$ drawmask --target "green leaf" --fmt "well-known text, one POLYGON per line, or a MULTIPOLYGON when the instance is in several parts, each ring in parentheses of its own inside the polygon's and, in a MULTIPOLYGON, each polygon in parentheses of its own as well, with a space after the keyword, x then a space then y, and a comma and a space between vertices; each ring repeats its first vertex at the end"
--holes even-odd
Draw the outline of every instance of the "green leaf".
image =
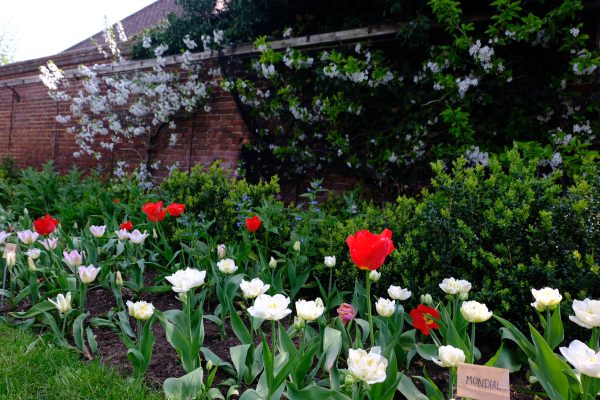
POLYGON ((232 304, 230 304, 230 316, 231 326, 233 331, 240 341, 244 344, 253 344, 253 337, 249 330, 248 330, 236 311, 232 304))
POLYGON ((327 370, 331 369, 340 353, 342 345, 342 335, 340 331, 326 326, 323 339, 323 351, 326 356, 325 366, 327 370))
POLYGON ((298 389, 297 385, 292 382, 287 382, 287 397, 291 400, 313 400, 317 399, 338 400, 351 400, 351 398, 347 396, 336 390, 328 389, 314 385, 309 386, 302 389, 298 389))
POLYGON ((76 318, 73 323, 73 337, 76 347, 82 351, 84 351, 85 344, 83 323, 85 319, 88 315, 88 313, 83 313, 76 318))
POLYGON ((21 318, 26 319, 31 318, 43 312, 50 311, 55 309, 54 305, 48 301, 44 301, 31 307, 28 311, 24 312, 15 312, 10 314, 16 318, 21 318))
POLYGON ((198 391, 201 387, 203 379, 203 371, 201 367, 179 378, 169 378, 164 381, 163 386, 165 397, 169 400, 186 400, 196 398, 198 391))
POLYGON ((505 347, 503 342, 495 354, 485 365, 499 368, 503 368, 508 369, 510 373, 519 371, 521 367, 521 363, 517 354, 513 351, 505 347))
POLYGON ((229 349, 232 362, 236 371, 238 375, 238 383, 241 382, 242 377, 246 374, 247 369, 246 362, 248 355, 248 351, 252 345, 248 344, 242 344, 244 345, 234 346, 229 349))
POLYGON ((569 399, 569 383, 563 371, 565 367, 571 369, 555 354, 554 354, 546 342, 533 326, 529 324, 532 339, 535 346, 536 358, 529 360, 532 369, 549 396, 554 400, 569 399))
POLYGON ((501 333, 502 339, 507 339, 512 341, 516 343, 525 353, 530 359, 535 359, 536 355, 536 351, 533 345, 525 336, 521 331, 516 328, 513 324, 506 320, 494 314, 493 317, 501 323, 505 328, 501 329, 501 333))
POLYGON ((411 378, 403 374, 402 374, 398 383, 397 390, 409 400, 428 400, 428 397, 419 391, 419 390, 412 381, 411 378))

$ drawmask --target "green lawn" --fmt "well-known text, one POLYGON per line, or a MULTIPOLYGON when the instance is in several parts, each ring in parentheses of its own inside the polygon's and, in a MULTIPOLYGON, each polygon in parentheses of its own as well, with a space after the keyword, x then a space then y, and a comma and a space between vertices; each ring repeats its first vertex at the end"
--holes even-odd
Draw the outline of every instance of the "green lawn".
POLYGON ((35 336, 28 332, 0 324, 0 399, 47 400, 51 399, 62 400, 89 399, 115 400, 144 399, 163 399, 162 395, 155 391, 150 390, 142 384, 133 382, 96 361, 87 363, 82 361, 75 352, 50 346, 40 343, 26 354, 27 346, 35 340, 35 336))

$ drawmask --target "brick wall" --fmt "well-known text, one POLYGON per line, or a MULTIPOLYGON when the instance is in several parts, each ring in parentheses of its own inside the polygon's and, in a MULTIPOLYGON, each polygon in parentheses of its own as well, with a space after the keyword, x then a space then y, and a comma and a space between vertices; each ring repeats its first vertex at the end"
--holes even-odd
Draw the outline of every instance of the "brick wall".
MULTIPOLYGON (((65 171, 75 165, 82 169, 101 167, 108 173, 120 159, 136 165, 146 154, 146 147, 139 142, 118 144, 113 152, 104 152, 102 159, 98 161, 88 156, 74 158, 72 153, 78 149, 73 136, 66 131, 66 126, 55 121, 56 115, 67 110, 68 105, 63 102, 60 106, 47 96, 47 89, 38 79, 33 82, 26 77, 37 76, 39 65, 46 65, 47 59, 37 59, 0 67, 0 158, 13 157, 19 167, 38 167, 49 160, 53 160, 60 171, 65 171)), ((235 169, 240 154, 241 144, 248 140, 248 131, 231 95, 221 90, 211 96, 211 113, 199 112, 194 115, 181 115, 176 118, 178 141, 175 146, 168 146, 171 131, 167 128, 160 129, 149 155, 149 162, 160 161, 162 166, 155 174, 164 177, 168 166, 177 162, 182 170, 199 163, 208 164, 221 159, 225 168, 235 169)), ((66 70, 81 64, 92 65, 103 61, 95 51, 84 50, 65 53, 55 56, 53 60, 59 68, 66 70)), ((76 79, 71 79, 70 92, 75 92, 79 85, 76 79)))

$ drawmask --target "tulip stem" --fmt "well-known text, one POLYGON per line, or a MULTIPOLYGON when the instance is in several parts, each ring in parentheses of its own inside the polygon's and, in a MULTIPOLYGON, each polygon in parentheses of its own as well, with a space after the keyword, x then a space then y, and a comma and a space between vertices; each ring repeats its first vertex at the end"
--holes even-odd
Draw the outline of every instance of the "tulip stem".
POLYGON ((453 399, 454 397, 454 379, 456 367, 451 367, 449 371, 449 382, 448 395, 448 399, 453 399))
POLYGON ((474 365, 475 359, 475 324, 473 321, 472 325, 471 334, 471 356, 472 358, 471 363, 473 363, 474 365))
POLYGON ((276 339, 275 324, 275 320, 271 320, 272 336, 272 353, 273 359, 275 358, 276 346, 276 339))
POLYGON ((546 310, 546 321, 545 338, 544 338, 548 344, 550 344, 552 336, 552 313, 549 307, 546 310))
POLYGON ((87 284, 81 282, 80 291, 80 304, 81 312, 84 313, 85 313, 86 302, 87 292, 87 284))
POLYGON ((374 347, 375 345, 374 331, 373 329, 371 301, 370 290, 371 289, 370 272, 369 270, 366 270, 366 287, 367 307, 367 311, 369 323, 370 335, 371 347, 374 347))
POLYGON ((592 329, 592 335, 590 340, 589 347, 595 351, 593 352, 598 352, 600 347, 599 343, 600 335, 600 328, 596 327, 595 327, 593 328, 592 329))

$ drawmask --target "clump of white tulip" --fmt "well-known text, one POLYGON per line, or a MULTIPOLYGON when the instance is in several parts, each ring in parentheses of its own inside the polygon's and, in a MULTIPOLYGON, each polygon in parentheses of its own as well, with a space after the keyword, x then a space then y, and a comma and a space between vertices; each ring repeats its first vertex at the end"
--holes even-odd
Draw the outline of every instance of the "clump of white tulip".
POLYGON ((292 310, 288 308, 290 301, 290 299, 280 294, 272 296, 265 294, 260 294, 255 300, 254 305, 248 308, 248 313, 255 318, 264 319, 262 320, 278 321, 290 314, 292 310))
POLYGON ((129 315, 139 320, 147 320, 151 318, 154 313, 155 308, 152 303, 144 302, 146 301, 141 301, 135 302, 127 301, 126 306, 127 304, 129 315))
POLYGON ((251 299, 255 298, 262 294, 266 293, 270 286, 269 284, 265 284, 260 278, 255 278, 250 281, 242 280, 240 287, 242 291, 244 298, 251 299))
POLYGON ((388 294, 392 299, 402 301, 406 300, 411 297, 412 293, 411 291, 410 291, 406 288, 402 288, 399 286, 390 285, 388 289, 388 294))
POLYGON ((381 355, 381 347, 372 347, 368 354, 364 349, 349 349, 349 354, 347 362, 349 373, 357 379, 361 380, 369 384, 374 384, 384 382, 386 378, 386 371, 388 363, 387 359, 381 355))
POLYGON ((375 305, 376 310, 379 315, 386 318, 392 316, 395 310, 395 300, 391 300, 383 298, 379 298, 375 305))
POLYGON ((535 302, 530 304, 538 311, 542 312, 548 309, 552 310, 562 301, 562 296, 557 289, 553 289, 548 287, 538 290, 534 289, 530 289, 535 300, 535 302))
POLYGON ((323 313, 325 309, 323 302, 320 298, 316 298, 318 299, 312 301, 300 300, 295 302, 296 311, 297 315, 301 318, 306 321, 313 321, 319 318, 323 313))
POLYGON ((442 367, 449 368, 457 367, 459 363, 464 363, 466 358, 465 354, 463 350, 449 345, 445 346, 440 346, 438 350, 438 359, 432 359, 433 362, 442 367))

